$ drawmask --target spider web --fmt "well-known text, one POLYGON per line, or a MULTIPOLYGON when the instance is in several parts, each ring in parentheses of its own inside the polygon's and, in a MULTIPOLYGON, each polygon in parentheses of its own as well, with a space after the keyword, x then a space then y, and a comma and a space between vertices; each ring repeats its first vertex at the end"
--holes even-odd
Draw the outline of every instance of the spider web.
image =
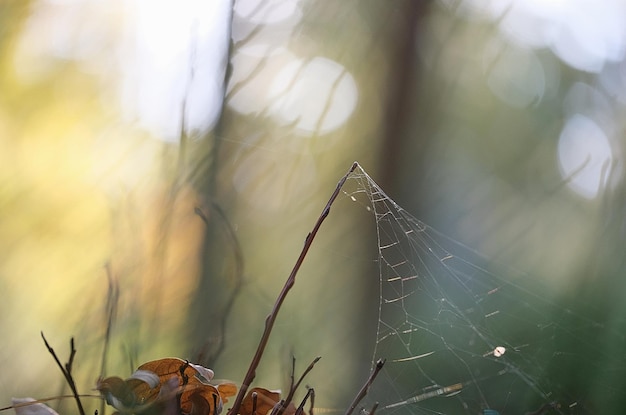
POLYGON ((543 297, 536 281, 527 282, 528 277, 508 279, 489 271, 483 260, 469 250, 416 219, 390 199, 359 166, 343 187, 347 197, 370 212, 375 220, 378 239, 378 259, 380 282, 379 316, 372 365, 379 358, 386 358, 386 364, 371 388, 362 410, 366 412, 378 401, 377 414, 481 414, 485 415, 540 414, 588 414, 614 412, 622 393, 618 380, 626 373, 624 335, 566 305, 554 303, 543 297))

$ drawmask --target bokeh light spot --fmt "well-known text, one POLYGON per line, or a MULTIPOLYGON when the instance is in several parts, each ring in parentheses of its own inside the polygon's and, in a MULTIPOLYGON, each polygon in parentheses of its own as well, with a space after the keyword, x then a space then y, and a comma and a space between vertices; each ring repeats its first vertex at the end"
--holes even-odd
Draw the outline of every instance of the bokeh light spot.
POLYGON ((287 0, 247 0, 235 2, 234 10, 237 15, 255 24, 274 24, 288 19, 300 14, 299 6, 297 1, 287 0))
POLYGON ((518 48, 513 45, 503 46, 498 42, 490 45, 485 52, 485 64, 487 71, 487 83, 490 89, 498 98, 512 106, 522 108, 526 107, 541 100, 546 88, 546 78, 542 64, 533 51, 529 49, 518 48))
POLYGON ((323 134, 336 129, 346 122, 355 109, 358 98, 358 89, 352 76, 343 66, 332 60, 321 57, 316 57, 308 62, 297 60, 287 64, 275 77, 269 89, 269 100, 274 103, 271 107, 271 113, 279 123, 288 124, 295 123, 296 127, 302 132, 310 134, 323 134))
POLYGON ((213 126, 219 115, 223 93, 223 85, 228 43, 228 27, 227 23, 229 2, 224 1, 205 2, 194 0, 187 0, 176 4, 136 2, 135 20, 130 22, 136 28, 125 38, 125 49, 127 57, 123 64, 124 77, 122 99, 123 107, 130 118, 137 117, 141 125, 166 141, 178 141, 183 116, 187 130, 205 131, 213 126), (182 115, 184 100, 186 112, 182 115))
POLYGON ((599 72, 607 62, 616 62, 622 59, 626 50, 626 27, 623 23, 626 18, 626 3, 621 0, 608 0, 601 2, 595 2, 591 0, 552 1, 536 0, 511 0, 486 2, 482 0, 465 0, 458 9, 465 14, 488 17, 498 22, 500 30, 509 40, 522 46, 539 49, 550 48, 560 59, 573 68, 590 72, 599 72))
POLYGON ((558 156, 561 173, 570 188, 583 197, 590 199, 595 198, 602 187, 606 185, 606 174, 607 168, 612 159, 612 153, 610 144, 606 135, 594 121, 580 114, 574 114, 566 123, 560 135, 558 146, 558 156))

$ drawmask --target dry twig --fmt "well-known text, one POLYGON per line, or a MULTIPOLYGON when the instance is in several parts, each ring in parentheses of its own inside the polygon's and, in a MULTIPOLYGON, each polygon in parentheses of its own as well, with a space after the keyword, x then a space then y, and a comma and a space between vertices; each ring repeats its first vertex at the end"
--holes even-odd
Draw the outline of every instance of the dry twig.
POLYGON ((350 415, 354 410, 358 404, 365 396, 370 386, 384 365, 385 360, 379 359, 376 364, 375 368, 371 373, 368 379, 359 392, 348 409, 345 413, 345 415, 350 415))
POLYGON ((51 346, 48 343, 42 331, 41 335, 46 347, 53 357, 55 361, 61 370, 66 380, 69 385, 77 404, 80 415, 85 415, 85 414, 74 380, 71 373, 73 361, 76 353, 76 350, 74 346, 74 338, 72 337, 70 341, 71 350, 70 355, 68 361, 65 365, 66 366, 62 365, 55 352, 51 346))
POLYGON ((265 328, 255 354, 248 369, 232 407, 229 411, 227 415, 234 415, 238 414, 243 400, 249 387, 256 375, 256 370, 260 362, 276 319, 282 305, 288 293, 295 283, 296 276, 305 258, 320 227, 330 212, 331 207, 348 177, 358 166, 358 162, 354 162, 349 170, 340 180, 325 207, 316 222, 312 230, 307 236, 302 250, 273 307, 270 313, 265 320, 265 328))
MULTIPOLYGON (((314 366, 321 358, 321 356, 317 356, 311 363, 303 373, 295 384, 293 384, 293 370, 292 373, 292 384, 290 388, 290 392, 285 400, 285 405, 287 405, 291 402, 296 391, 307 374, 312 370, 314 366)), ((294 369, 295 367, 295 359, 294 361, 294 369)))

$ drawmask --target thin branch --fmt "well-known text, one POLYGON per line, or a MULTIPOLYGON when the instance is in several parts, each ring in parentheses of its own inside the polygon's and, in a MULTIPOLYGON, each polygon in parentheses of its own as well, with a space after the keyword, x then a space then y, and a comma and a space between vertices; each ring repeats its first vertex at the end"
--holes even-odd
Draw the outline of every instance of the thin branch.
POLYGON ((104 377, 106 376, 106 368, 108 353, 113 325, 117 312, 117 308, 119 297, 119 286, 113 274, 110 263, 106 263, 105 267, 108 284, 108 288, 106 306, 106 312, 107 316, 106 327, 101 364, 100 375, 104 377))
POLYGON ((74 340, 73 336, 70 340, 70 344, 71 348, 70 356, 65 366, 67 373, 70 374, 76 352, 76 351, 74 343, 74 340))
POLYGON ((310 394, 310 404, 309 415, 314 415, 314 410, 315 396, 315 392, 314 388, 310 388, 311 393, 310 394))
POLYGON ((358 404, 366 395, 370 386, 384 365, 385 361, 384 359, 379 359, 376 363, 376 365, 374 369, 371 373, 368 379, 359 392, 348 409, 345 413, 345 415, 350 415, 354 410, 358 404))
POLYGON ((283 412, 286 406, 285 403, 285 401, 281 399, 280 401, 275 404, 270 413, 270 415, 278 415, 278 414, 283 412))
MULTIPOLYGON (((110 263, 106 263, 105 267, 108 283, 108 288, 106 306, 107 319, 102 356, 100 374, 103 378, 106 377, 106 371, 108 354, 113 324, 116 317, 119 298, 119 285, 113 274, 110 263)), ((105 414, 106 408, 105 403, 103 399, 100 410, 100 414, 105 414)))
POLYGON ((292 364, 290 376, 290 383, 289 388, 290 394, 291 396, 291 392, 294 390, 295 380, 295 370, 296 360, 295 355, 292 354, 292 364))
POLYGON ((253 392, 252 395, 252 415, 257 415, 257 404, 258 394, 257 392, 253 392))
MULTIPOLYGON (((320 356, 317 356, 311 363, 303 373, 295 384, 294 386, 293 381, 293 371, 292 374, 292 383, 289 394, 285 400, 287 406, 291 401, 296 391, 300 385, 307 374, 312 370, 314 366, 321 358, 320 356)), ((294 361, 294 370, 295 368, 295 359, 294 361)))
POLYGON ((61 370, 66 380, 69 385, 77 404, 80 415, 85 415, 85 413, 74 381, 71 372, 73 360, 76 353, 76 350, 74 346, 74 340, 72 336, 70 343, 71 348, 70 355, 68 362, 64 367, 61 363, 52 347, 48 343, 42 331, 41 336, 48 350, 61 370))
POLYGON ((229 410, 228 415, 234 415, 238 414, 243 400, 246 394, 248 388, 256 376, 256 370, 259 364, 263 354, 279 311, 288 293, 295 283, 296 276, 308 252, 317 233, 323 222, 330 212, 330 208, 340 192, 349 175, 358 167, 358 163, 354 162, 349 170, 340 180, 312 230, 307 236, 302 250, 274 305, 272 310, 265 320, 265 328, 254 356, 242 383, 232 408, 229 410))
POLYGON ((314 391, 312 387, 311 389, 308 390, 307 393, 304 398, 301 402, 295 413, 295 415, 301 415, 305 412, 304 411, 303 409, 307 401, 311 395, 314 391))

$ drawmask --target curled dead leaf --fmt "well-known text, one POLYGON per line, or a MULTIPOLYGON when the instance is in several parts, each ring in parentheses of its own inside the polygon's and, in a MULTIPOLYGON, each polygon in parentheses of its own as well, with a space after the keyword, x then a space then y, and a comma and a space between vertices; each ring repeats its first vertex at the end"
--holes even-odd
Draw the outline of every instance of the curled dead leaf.
POLYGON ((164 413, 156 409, 171 405, 175 400, 179 409, 173 413, 188 415, 217 415, 222 411, 223 403, 237 392, 236 386, 232 383, 227 382, 216 385, 208 383, 213 377, 213 370, 176 358, 164 358, 142 364, 130 378, 123 380, 117 377, 106 378, 98 382, 97 388, 105 398, 107 402, 121 412, 126 413, 142 414, 153 408, 155 413, 164 413))
POLYGON ((200 384, 191 384, 185 386, 180 401, 180 406, 182 414, 199 415, 217 415, 223 410, 223 402, 216 387, 212 385, 200 384))
POLYGON ((272 391, 258 387, 249 389, 242 403, 240 410, 239 415, 252 415, 254 406, 253 401, 253 393, 256 393, 256 413, 259 415, 264 415, 271 411, 280 399, 280 391, 272 391))
POLYGON ((217 387, 219 394, 221 398, 224 403, 228 402, 228 397, 234 396, 237 392, 237 387, 234 383, 228 382, 223 382, 219 384, 218 383, 217 387))
POLYGON ((200 380, 205 381, 203 382, 208 383, 213 379, 214 375, 214 374, 213 370, 209 369, 197 364, 189 363, 189 367, 190 366, 197 371, 197 375, 195 376, 200 376, 201 378, 200 380))
POLYGON ((126 413, 131 413, 150 404, 158 394, 158 391, 152 392, 157 387, 152 387, 143 380, 135 378, 131 378, 124 380, 118 377, 109 377, 98 381, 96 388, 102 395, 107 403, 115 408, 119 411, 126 413))

